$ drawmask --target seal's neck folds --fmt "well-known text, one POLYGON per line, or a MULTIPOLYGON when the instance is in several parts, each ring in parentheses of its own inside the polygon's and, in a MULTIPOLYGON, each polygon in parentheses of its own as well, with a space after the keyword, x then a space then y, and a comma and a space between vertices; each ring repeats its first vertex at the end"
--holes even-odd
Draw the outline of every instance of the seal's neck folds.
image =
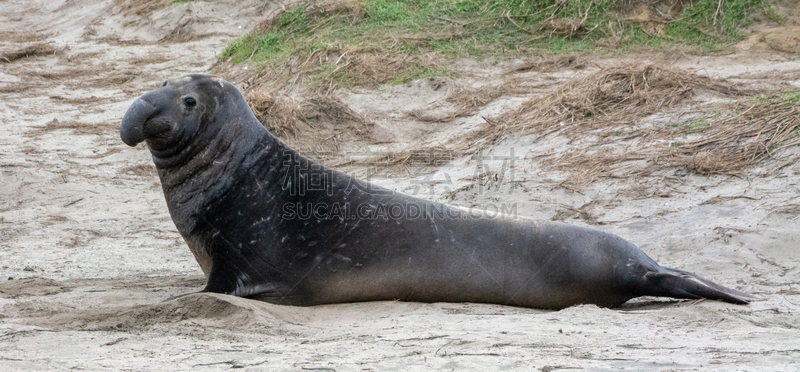
POLYGON ((165 194, 169 202, 171 197, 177 193, 183 199, 196 193, 207 193, 229 183, 228 176, 238 168, 252 154, 266 147, 272 147, 276 140, 269 135, 260 123, 248 123, 243 120, 228 120, 221 124, 219 129, 214 131, 213 136, 198 135, 182 151, 167 158, 159 158, 154 154, 153 159, 158 171, 165 194))

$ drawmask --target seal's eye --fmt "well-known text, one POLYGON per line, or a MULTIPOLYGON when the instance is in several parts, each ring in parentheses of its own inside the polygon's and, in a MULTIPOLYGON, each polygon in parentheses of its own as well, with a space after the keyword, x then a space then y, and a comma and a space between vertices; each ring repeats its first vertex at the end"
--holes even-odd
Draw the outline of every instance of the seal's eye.
POLYGON ((162 83, 162 87, 166 86, 168 82, 167 81, 164 81, 163 85, 162 83))
POLYGON ((194 98, 190 97, 185 97, 183 100, 184 105, 188 107, 192 107, 196 105, 196 101, 194 98))

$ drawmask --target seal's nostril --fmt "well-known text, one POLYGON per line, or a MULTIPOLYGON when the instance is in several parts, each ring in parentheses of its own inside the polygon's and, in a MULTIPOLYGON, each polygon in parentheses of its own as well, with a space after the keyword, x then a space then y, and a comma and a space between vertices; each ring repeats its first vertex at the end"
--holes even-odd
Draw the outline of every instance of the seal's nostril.
POLYGON ((148 96, 143 96, 136 100, 126 112, 121 122, 120 134, 123 141, 130 146, 134 146, 139 143, 145 140, 146 136, 143 130, 144 123, 158 112, 157 107, 147 100, 148 96))
POLYGON ((162 87, 166 86, 168 82, 167 81, 164 81, 163 85, 162 83, 162 87))

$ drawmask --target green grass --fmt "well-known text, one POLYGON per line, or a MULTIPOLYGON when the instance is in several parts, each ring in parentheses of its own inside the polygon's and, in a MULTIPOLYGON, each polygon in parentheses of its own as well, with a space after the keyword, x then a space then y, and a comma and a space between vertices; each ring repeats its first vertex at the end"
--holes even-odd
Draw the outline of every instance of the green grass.
MULTIPOLYGON (((323 6, 316 2, 302 3, 285 11, 260 34, 250 34, 231 43, 222 54, 221 59, 237 63, 245 61, 266 68, 307 61, 321 55, 333 57, 318 63, 325 64, 346 61, 356 53, 380 53, 399 57, 432 54, 448 59, 525 56, 537 53, 557 54, 588 53, 599 50, 617 50, 628 51, 643 47, 656 49, 682 45, 700 53, 713 53, 724 50, 745 37, 744 33, 755 15, 767 9, 761 0, 725 0, 717 13, 718 0, 697 0, 681 14, 679 20, 669 24, 665 35, 656 35, 646 32, 636 24, 618 20, 618 5, 622 0, 340 0, 323 6)), ((397 69, 397 76, 381 83, 397 84, 419 77, 450 73, 444 69, 416 63, 397 69)), ((313 66, 316 75, 335 72, 337 84, 358 83, 358 76, 350 76, 338 66, 313 66)))
POLYGON ((717 14, 718 1, 708 0, 701 0, 684 10, 679 20, 670 24, 667 32, 667 36, 687 45, 698 46, 708 51, 718 50, 730 44, 743 40, 746 36, 744 32, 750 25, 755 14, 763 9, 762 0, 729 0, 725 1, 717 14), (715 12, 718 16, 714 18, 715 12))
POLYGON ((764 104, 778 102, 783 102, 796 103, 800 102, 800 91, 792 91, 774 95, 763 95, 755 96, 748 98, 749 103, 754 105, 757 104, 764 104))
POLYGON ((690 128, 690 132, 694 134, 701 132, 707 128, 710 124, 706 118, 702 118, 692 123, 690 128))
POLYGON ((782 100, 789 101, 793 103, 795 103, 800 102, 800 91, 796 91, 794 92, 790 92, 781 94, 780 97, 782 100))

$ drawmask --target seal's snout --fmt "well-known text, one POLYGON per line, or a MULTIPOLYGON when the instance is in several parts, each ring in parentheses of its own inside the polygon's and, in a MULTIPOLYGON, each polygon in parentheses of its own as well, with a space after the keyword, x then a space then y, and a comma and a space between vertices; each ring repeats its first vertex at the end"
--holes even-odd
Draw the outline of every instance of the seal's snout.
POLYGON ((146 97, 140 97, 129 108, 123 118, 120 131, 120 136, 124 143, 130 146, 134 146, 146 139, 144 131, 144 123, 157 112, 157 106, 144 99, 146 97))

